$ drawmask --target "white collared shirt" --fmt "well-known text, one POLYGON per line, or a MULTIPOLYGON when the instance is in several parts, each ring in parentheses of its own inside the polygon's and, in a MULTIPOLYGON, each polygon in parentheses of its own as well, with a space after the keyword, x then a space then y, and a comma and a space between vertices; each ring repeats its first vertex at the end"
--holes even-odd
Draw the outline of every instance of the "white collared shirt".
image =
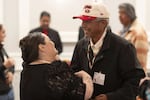
POLYGON ((95 57, 97 55, 101 48, 105 37, 106 36, 106 32, 107 28, 106 28, 100 39, 94 44, 93 43, 91 38, 90 41, 90 45, 93 51, 95 57))

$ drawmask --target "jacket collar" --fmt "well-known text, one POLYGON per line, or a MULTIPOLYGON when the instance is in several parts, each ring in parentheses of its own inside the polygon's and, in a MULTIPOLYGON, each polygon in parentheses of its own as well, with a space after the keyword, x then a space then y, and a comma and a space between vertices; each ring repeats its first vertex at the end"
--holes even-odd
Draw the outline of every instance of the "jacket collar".
POLYGON ((102 52, 110 48, 110 37, 112 33, 110 29, 107 29, 107 32, 105 37, 104 40, 102 47, 100 51, 101 52, 102 52))

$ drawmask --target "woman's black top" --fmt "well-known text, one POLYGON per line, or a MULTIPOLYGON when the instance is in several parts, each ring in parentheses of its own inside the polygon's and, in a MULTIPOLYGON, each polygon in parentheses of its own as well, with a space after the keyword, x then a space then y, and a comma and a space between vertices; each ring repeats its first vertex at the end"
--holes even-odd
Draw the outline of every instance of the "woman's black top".
POLYGON ((54 62, 50 64, 43 64, 29 65, 25 65, 21 74, 20 89, 20 100, 84 100, 85 89, 85 85, 82 83, 82 79, 75 76, 71 70, 65 62, 57 61, 54 62))

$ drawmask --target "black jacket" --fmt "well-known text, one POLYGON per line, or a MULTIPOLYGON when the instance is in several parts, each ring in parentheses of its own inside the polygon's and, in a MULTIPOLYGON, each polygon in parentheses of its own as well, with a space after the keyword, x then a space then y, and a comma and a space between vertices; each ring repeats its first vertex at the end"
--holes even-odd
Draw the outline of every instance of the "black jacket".
POLYGON ((101 49, 96 57, 94 64, 91 70, 89 67, 87 55, 87 50, 89 43, 89 39, 87 38, 82 39, 82 40, 77 43, 75 48, 71 64, 73 69, 73 70, 77 71, 81 70, 85 70, 87 72, 93 77, 94 72, 100 72, 104 74, 105 74, 105 79, 104 86, 100 85, 94 84, 94 89, 93 98, 98 95, 101 94, 106 94, 108 98, 108 100, 135 100, 138 90, 138 86, 140 79, 144 77, 145 76, 144 72, 141 67, 137 59, 136 53, 135 49, 132 44, 123 39, 118 36, 114 34, 109 30, 107 30, 107 33, 104 39, 104 42, 101 49))
MULTIPOLYGON (((61 40, 58 32, 55 30, 51 28, 48 28, 48 36, 55 44, 56 50, 57 48, 59 55, 63 50, 63 48, 61 40)), ((30 31, 29 33, 38 32, 42 32, 42 28, 41 27, 37 27, 39 28, 36 28, 30 31)))
POLYGON ((20 89, 20 100, 84 100, 85 89, 85 85, 82 83, 82 79, 79 78, 75 76, 66 63, 60 61, 56 61, 50 64, 43 64, 29 65, 25 65, 21 74, 20 89))
POLYGON ((11 72, 14 73, 14 66, 11 67, 13 68, 6 69, 4 65, 3 66, 4 60, 5 55, 8 59, 8 56, 5 50, 1 44, 0 45, 0 95, 7 94, 11 88, 10 85, 11 84, 6 84, 6 79, 5 75, 7 72, 11 72))
POLYGON ((79 28, 78 40, 81 40, 85 35, 83 30, 81 26, 79 28))

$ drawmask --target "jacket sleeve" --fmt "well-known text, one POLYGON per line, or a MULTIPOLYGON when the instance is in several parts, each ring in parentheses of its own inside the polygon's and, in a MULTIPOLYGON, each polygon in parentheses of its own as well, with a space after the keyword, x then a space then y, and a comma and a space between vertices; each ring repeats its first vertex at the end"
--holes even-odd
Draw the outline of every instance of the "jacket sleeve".
POLYGON ((0 64, 0 72, 2 72, 6 69, 4 65, 0 64))
POLYGON ((4 72, 6 68, 5 67, 3 64, 2 60, 0 60, 0 75, 3 75, 0 77, 5 77, 5 76, 4 72))
POLYGON ((80 52, 79 48, 80 46, 78 42, 75 47, 72 59, 71 63, 71 67, 73 71, 77 72, 81 70, 80 63, 80 61, 79 50, 80 52))
POLYGON ((118 68, 119 70, 118 71, 123 80, 123 84, 121 88, 113 92, 109 93, 106 94, 108 99, 109 100, 136 100, 136 97, 138 93, 139 83, 140 79, 146 76, 145 75, 145 74, 139 63, 139 61, 137 59, 135 48, 134 49, 133 45, 129 44, 125 46, 123 46, 123 47, 119 53, 119 58, 118 62, 119 68, 118 68))
POLYGON ((145 37, 141 35, 138 35, 138 37, 137 35, 134 43, 135 49, 136 47, 137 57, 140 63, 146 72, 147 57, 148 51, 149 44, 148 46, 148 41, 146 37, 145 35, 145 37))
MULTIPOLYGON (((12 72, 14 75, 14 67, 15 69, 14 65, 9 68, 6 68, 5 70, 6 74, 8 72, 12 72)), ((9 57, 9 56, 3 47, 2 52, 3 50, 3 55, 7 57, 8 59, 9 57)))

